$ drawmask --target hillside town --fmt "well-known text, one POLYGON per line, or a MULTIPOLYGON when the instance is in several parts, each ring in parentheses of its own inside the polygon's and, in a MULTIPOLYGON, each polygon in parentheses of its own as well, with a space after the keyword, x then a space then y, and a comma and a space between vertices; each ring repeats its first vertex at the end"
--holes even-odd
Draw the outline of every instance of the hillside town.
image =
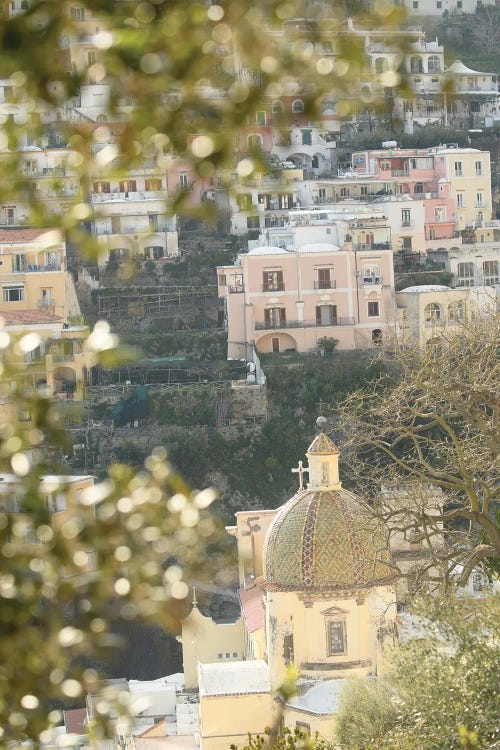
MULTIPOLYGON (((313 118, 306 79, 297 85, 264 86, 266 66, 255 72, 226 23, 213 44, 223 72, 232 69, 238 86, 263 88, 257 107, 232 134, 232 159, 204 175, 187 156, 156 137, 153 152, 120 158, 135 101, 99 63, 99 53, 114 43, 100 16, 78 1, 67 3, 74 34, 58 39, 62 70, 81 79, 72 97, 37 102, 17 96, 15 74, 0 78, 0 160, 8 176, 0 195, 0 336, 17 343, 15 365, 3 368, 0 414, 14 458, 0 476, 0 512, 21 527, 30 508, 29 469, 17 471, 21 455, 36 464, 43 402, 56 405, 59 415, 43 459, 52 468, 39 479, 49 532, 73 540, 110 493, 108 469, 118 464, 151 471, 159 445, 199 498, 210 485, 220 497, 224 545, 232 551, 230 570, 181 581, 175 554, 162 548, 166 586, 180 585, 174 630, 153 646, 152 630, 139 630, 118 661, 105 662, 100 685, 51 701, 59 719, 38 743, 45 750, 67 747, 130 750, 225 750, 249 747, 250 738, 284 730, 327 740, 323 748, 354 749, 338 742, 343 690, 354 681, 377 684, 389 676, 396 644, 420 640, 451 648, 411 606, 417 593, 442 594, 444 577, 468 613, 498 597, 498 576, 480 556, 450 555, 449 513, 459 504, 454 475, 420 471, 418 489, 410 481, 372 482, 373 496, 365 496, 348 462, 353 461, 352 435, 340 429, 341 400, 377 380, 381 352, 412 354, 436 365, 468 330, 485 330, 498 312, 500 248, 499 156, 500 96, 497 72, 477 70, 449 52, 427 29, 463 15, 478 19, 496 5, 488 0, 401 0, 394 5, 408 15, 400 25, 379 29, 346 12, 339 24, 330 0, 306 1, 304 17, 288 17, 266 30, 277 46, 300 46, 318 76, 344 75, 343 40, 356 44, 365 66, 349 90, 350 107, 339 92, 322 93, 313 118), (99 357, 114 348, 119 339, 131 355, 114 361, 99 357), (433 532, 416 533, 409 518, 427 517, 433 532), (105 713, 112 727, 107 738, 95 729, 105 713), (78 137, 89 141, 89 163, 82 162, 78 137), (35 133, 23 126, 35 111, 40 125, 35 133), (21 454, 19 433, 28 436, 32 447, 21 454), (292 665, 295 690, 285 692, 292 665), (56 446, 59 428, 68 436, 56 446)), ((98 589, 102 575, 99 555, 85 538, 71 560, 61 565, 61 580, 98 589)), ((235 104, 234 83, 217 85, 208 77, 197 84, 197 95, 220 112, 235 104)), ((7 2, 6 23, 37 18, 37 0, 7 2)), ((191 156, 211 155, 210 136, 195 130, 187 135, 191 156)), ((132 555, 125 545, 110 551, 126 572, 114 585, 118 595, 132 555)), ((158 94, 166 109, 183 109, 181 89, 158 94)), ((30 556, 40 541, 29 525, 18 533, 30 556)), ((61 634, 73 630, 71 605, 64 599, 61 634)), ((209 20, 219 20, 220 5, 200 3, 209 20)), ((180 483, 165 507, 176 513, 175 499, 188 492, 180 483)), ((160 536, 145 528, 144 544, 154 547, 160 536)), ((89 655, 75 652, 88 671, 96 666, 89 655)), ((493 526, 498 499, 484 513, 493 526)), ((472 476, 465 495, 484 480, 472 476)), ((496 406, 482 409, 494 424, 496 406)), ((116 507, 128 515, 127 496, 116 507)))

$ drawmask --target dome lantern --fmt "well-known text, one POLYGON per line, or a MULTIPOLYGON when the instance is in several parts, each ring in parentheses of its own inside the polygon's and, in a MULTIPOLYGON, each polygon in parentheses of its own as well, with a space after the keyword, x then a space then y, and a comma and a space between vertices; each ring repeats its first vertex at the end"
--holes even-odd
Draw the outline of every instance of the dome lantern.
POLYGON ((315 438, 307 450, 309 481, 308 488, 312 489, 331 490, 337 490, 341 488, 341 483, 339 479, 339 451, 333 442, 324 431, 328 421, 323 417, 318 417, 316 424, 320 432, 315 438))

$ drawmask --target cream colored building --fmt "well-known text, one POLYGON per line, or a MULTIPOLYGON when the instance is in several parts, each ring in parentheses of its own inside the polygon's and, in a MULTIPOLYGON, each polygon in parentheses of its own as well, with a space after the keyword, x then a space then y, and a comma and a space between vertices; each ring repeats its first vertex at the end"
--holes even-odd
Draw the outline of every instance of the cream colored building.
POLYGON ((410 346, 417 346, 422 349, 435 348, 440 349, 444 344, 447 337, 457 334, 468 321, 478 316, 494 310, 497 304, 495 291, 489 287, 471 287, 461 286, 453 289, 442 285, 420 285, 406 288, 396 293, 400 339, 403 344, 410 346))
POLYGON ((226 750, 231 743, 241 747, 247 740, 247 733, 262 733, 280 713, 285 726, 319 732, 330 739, 334 734, 338 698, 345 678, 375 676, 384 670, 384 644, 393 638, 396 613, 395 575, 389 564, 388 548, 382 530, 374 526, 367 508, 357 497, 342 488, 338 472, 339 452, 327 435, 320 432, 307 451, 308 467, 298 466, 299 490, 287 503, 275 510, 237 513, 237 525, 227 530, 237 541, 244 632, 243 661, 202 663, 196 653, 222 652, 225 644, 241 630, 240 620, 233 625, 233 635, 201 617, 195 607, 183 625, 182 635, 186 673, 191 675, 197 661, 200 705, 200 750, 226 750), (295 665, 299 674, 298 695, 279 704, 273 695, 285 677, 288 665, 295 665), (201 649, 203 637, 211 643, 201 649), (307 472, 309 481, 305 487, 304 476, 307 472))

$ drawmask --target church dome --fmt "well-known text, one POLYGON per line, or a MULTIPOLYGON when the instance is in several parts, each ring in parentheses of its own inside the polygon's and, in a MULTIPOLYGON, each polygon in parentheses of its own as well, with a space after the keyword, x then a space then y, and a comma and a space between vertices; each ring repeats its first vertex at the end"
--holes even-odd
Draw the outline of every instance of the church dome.
POLYGON ((386 540, 371 516, 369 508, 352 493, 342 488, 338 478, 338 450, 326 434, 320 434, 315 438, 308 451, 310 481, 306 489, 302 489, 279 510, 268 531, 264 545, 263 575, 259 582, 263 589, 279 591, 324 591, 351 588, 363 588, 388 583, 395 575, 390 566, 386 540))

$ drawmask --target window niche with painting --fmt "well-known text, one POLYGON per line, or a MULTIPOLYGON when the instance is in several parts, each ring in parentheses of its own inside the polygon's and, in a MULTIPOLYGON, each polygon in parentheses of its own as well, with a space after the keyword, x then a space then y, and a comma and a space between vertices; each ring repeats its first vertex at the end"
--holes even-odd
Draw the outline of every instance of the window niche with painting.
POLYGON ((325 620, 326 644, 326 650, 327 656, 347 655, 347 637, 346 618, 347 612, 334 606, 322 613, 325 620))

